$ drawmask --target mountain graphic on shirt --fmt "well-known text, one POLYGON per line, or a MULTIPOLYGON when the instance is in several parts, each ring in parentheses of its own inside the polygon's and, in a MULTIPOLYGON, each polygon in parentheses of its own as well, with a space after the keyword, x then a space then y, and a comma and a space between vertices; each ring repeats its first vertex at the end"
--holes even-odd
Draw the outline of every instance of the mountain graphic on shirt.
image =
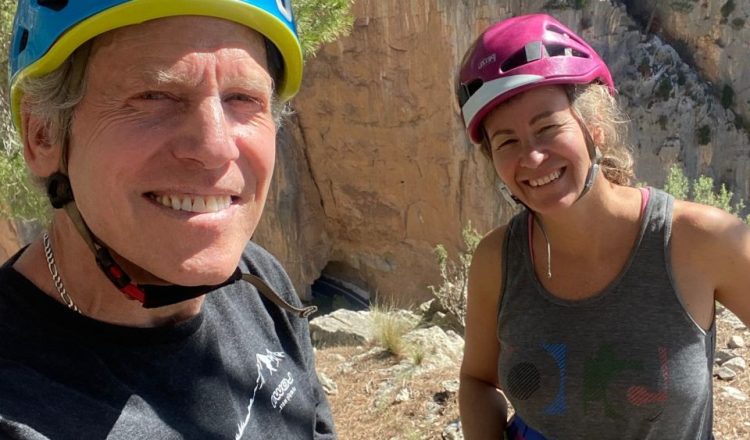
POLYGON ((258 391, 262 389, 266 382, 266 374, 270 377, 277 371, 280 363, 285 357, 285 352, 273 352, 267 349, 265 354, 256 354, 257 377, 255 386, 247 408, 247 414, 244 420, 238 424, 238 430, 235 436, 235 440, 241 439, 250 420, 251 411, 258 391))

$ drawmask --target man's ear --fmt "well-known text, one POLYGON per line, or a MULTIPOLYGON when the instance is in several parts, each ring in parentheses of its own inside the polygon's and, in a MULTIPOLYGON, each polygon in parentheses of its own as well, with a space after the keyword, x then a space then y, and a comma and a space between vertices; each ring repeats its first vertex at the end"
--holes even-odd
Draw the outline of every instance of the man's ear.
POLYGON ((59 170, 62 151, 62 145, 58 145, 52 142, 48 127, 40 117, 32 114, 28 109, 26 105, 22 105, 21 112, 22 126, 23 128, 21 138, 23 145, 23 152, 26 163, 33 174, 39 177, 46 177, 59 170))

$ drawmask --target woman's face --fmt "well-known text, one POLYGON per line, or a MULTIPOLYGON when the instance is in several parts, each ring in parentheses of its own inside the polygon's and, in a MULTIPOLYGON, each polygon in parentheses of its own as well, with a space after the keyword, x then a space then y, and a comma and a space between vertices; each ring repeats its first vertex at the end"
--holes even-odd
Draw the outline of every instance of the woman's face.
POLYGON ((536 88, 523 93, 500 105, 487 116, 483 123, 496 172, 512 193, 531 209, 541 214, 568 207, 574 203, 582 192, 588 170, 591 163, 582 130, 572 112, 568 97, 562 85, 536 88))

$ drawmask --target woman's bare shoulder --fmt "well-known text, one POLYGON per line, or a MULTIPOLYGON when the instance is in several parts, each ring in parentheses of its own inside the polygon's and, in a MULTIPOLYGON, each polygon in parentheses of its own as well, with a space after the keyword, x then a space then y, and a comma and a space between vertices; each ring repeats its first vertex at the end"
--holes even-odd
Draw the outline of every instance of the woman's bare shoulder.
POLYGON ((673 233, 677 239, 689 240, 695 244, 716 245, 725 240, 731 241, 737 238, 737 234, 742 235, 750 232, 746 224, 736 216, 721 209, 697 203, 677 200, 674 205, 673 216, 673 233))

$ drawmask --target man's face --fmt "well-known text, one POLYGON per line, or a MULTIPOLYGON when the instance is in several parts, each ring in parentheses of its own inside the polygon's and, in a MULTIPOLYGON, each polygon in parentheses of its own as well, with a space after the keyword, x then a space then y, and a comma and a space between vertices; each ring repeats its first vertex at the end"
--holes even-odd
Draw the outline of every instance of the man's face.
POLYGON ((202 17, 177 17, 156 20, 110 32, 96 39, 89 62, 85 96, 74 112, 69 151, 69 173, 78 208, 92 232, 118 254, 160 278, 173 283, 187 285, 220 283, 231 274, 261 215, 273 169, 275 150, 275 127, 271 112, 272 80, 266 69, 266 54, 262 38, 250 29, 224 20, 202 17))

